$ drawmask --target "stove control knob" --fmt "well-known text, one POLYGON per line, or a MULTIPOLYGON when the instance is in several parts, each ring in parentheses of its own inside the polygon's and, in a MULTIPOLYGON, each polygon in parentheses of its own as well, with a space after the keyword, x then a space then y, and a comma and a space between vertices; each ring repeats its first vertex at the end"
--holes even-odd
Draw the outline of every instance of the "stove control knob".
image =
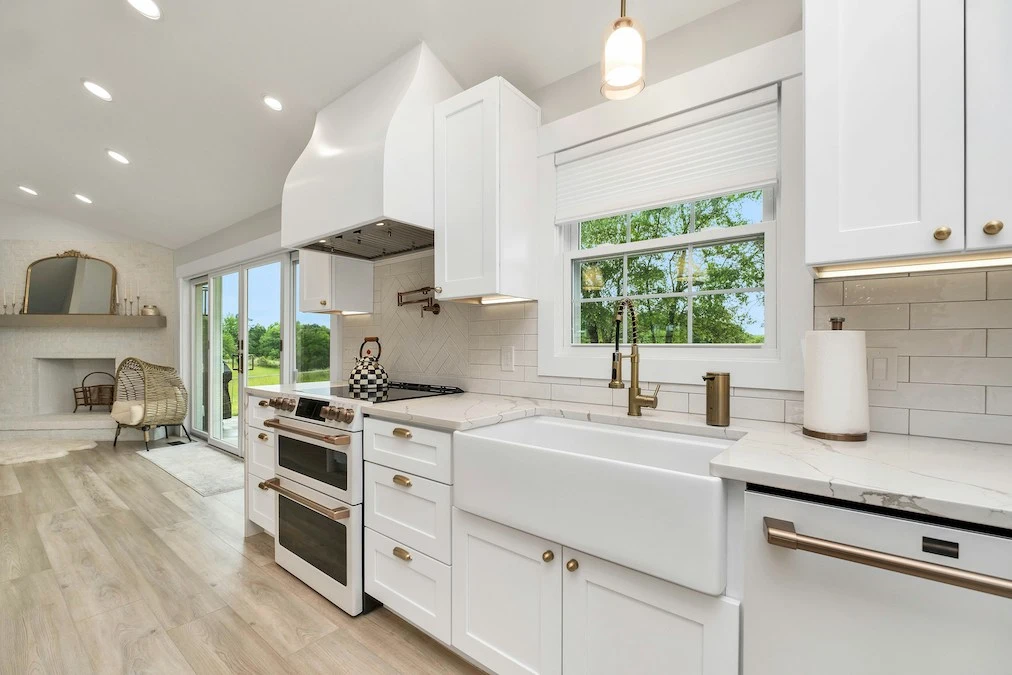
POLYGON ((280 398, 276 397, 273 397, 269 399, 269 406, 273 408, 278 409, 280 406, 280 398))
POLYGON ((352 423, 355 417, 355 410, 352 408, 341 408, 338 410, 338 414, 337 418, 340 422, 348 424, 352 423))
POLYGON ((297 401, 294 399, 285 399, 284 404, 284 409, 288 411, 294 411, 297 406, 297 401))
POLYGON ((333 408, 330 406, 323 406, 320 410, 320 417, 326 420, 332 419, 333 412, 333 408))

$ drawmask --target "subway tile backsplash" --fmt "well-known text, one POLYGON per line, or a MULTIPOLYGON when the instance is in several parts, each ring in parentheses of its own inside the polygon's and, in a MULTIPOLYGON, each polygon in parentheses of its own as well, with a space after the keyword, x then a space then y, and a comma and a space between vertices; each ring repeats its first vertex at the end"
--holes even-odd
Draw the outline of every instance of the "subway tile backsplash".
MULTIPOLYGON (((815 282, 815 328, 828 329, 830 316, 845 316, 847 329, 865 330, 869 348, 897 350, 897 389, 869 391, 871 427, 876 431, 994 442, 1012 442, 1012 270, 1002 270, 910 275, 815 282)), ((376 265, 374 314, 344 317, 343 372, 348 373, 365 335, 379 335, 383 345, 383 361, 394 379, 431 381, 457 385, 474 392, 624 406, 627 391, 607 389, 605 380, 538 376, 537 369, 537 302, 481 306, 443 302, 441 315, 421 317, 417 306, 396 307, 396 292, 434 284, 432 256, 381 262, 376 265), (500 366, 501 347, 513 347, 515 370, 503 371, 500 366)), ((734 417, 801 424, 803 417, 802 392, 733 387, 730 411, 734 417)), ((661 409, 701 414, 705 403, 702 386, 661 383, 661 409)))

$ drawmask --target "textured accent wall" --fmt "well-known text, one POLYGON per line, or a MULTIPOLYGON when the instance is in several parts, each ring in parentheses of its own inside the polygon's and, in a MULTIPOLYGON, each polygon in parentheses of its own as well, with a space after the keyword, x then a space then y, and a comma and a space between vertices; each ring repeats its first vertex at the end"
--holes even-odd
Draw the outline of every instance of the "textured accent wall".
MULTIPOLYGON (((815 323, 827 329, 829 316, 845 316, 847 328, 866 330, 869 349, 895 350, 896 389, 870 391, 872 430, 1004 443, 1012 437, 1012 269, 815 282, 815 323)), ((417 306, 396 307, 396 292, 433 284, 432 257, 377 263, 375 267, 375 313, 344 318, 344 374, 350 369, 364 335, 380 335, 384 348, 383 360, 393 377, 457 384, 468 391, 599 404, 625 405, 626 391, 606 388, 607 373, 592 379, 542 377, 537 374, 537 302, 483 306, 443 303, 441 315, 421 317, 417 306), (516 369, 508 373, 500 369, 500 347, 514 346, 516 369)), ((732 387, 731 415, 747 419, 799 423, 803 420, 803 393, 799 392, 732 387)), ((703 386, 661 383, 660 409, 703 414, 705 399, 703 386)))
MULTIPOLYGON (((128 284, 139 289, 142 304, 156 304, 169 320, 166 329, 101 329, 0 328, 0 382, 4 383, 4 396, 0 398, 0 417, 23 417, 37 414, 36 371, 39 358, 111 358, 117 361, 127 356, 134 356, 157 363, 172 364, 176 361, 174 346, 178 323, 176 319, 176 294, 171 251, 153 244, 129 241, 79 241, 0 240, 0 285, 9 294, 16 290, 19 306, 23 298, 27 266, 34 260, 73 249, 110 262, 116 267, 121 287, 128 284)), ((72 399, 72 391, 65 394, 72 399)))

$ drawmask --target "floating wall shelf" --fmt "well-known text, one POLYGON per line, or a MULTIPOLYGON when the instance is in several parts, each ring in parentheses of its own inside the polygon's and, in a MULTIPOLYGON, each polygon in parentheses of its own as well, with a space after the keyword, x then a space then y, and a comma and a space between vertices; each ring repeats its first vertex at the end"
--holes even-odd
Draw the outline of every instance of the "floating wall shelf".
POLYGON ((167 323, 165 315, 151 316, 93 315, 71 315, 13 314, 11 315, 0 315, 0 328, 94 328, 117 329, 121 328, 140 329, 165 328, 167 323))

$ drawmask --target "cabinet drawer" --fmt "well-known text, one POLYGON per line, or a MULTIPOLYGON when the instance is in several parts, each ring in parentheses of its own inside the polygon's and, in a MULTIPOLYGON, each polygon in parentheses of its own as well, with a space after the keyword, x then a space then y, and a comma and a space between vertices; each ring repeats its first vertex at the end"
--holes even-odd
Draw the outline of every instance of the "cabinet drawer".
POLYGON ((246 449, 249 473, 262 479, 268 479, 274 477, 275 473, 274 450, 274 433, 250 426, 247 430, 247 438, 246 449))
POLYGON ((247 479, 247 511, 248 519, 261 527, 272 536, 276 536, 276 492, 272 490, 263 490, 258 487, 259 479, 251 475, 247 479))
POLYGON ((451 563, 451 540, 450 536, 452 497, 452 487, 372 463, 365 462, 365 524, 374 530, 408 545, 447 564, 451 563))
POLYGON ((451 445, 452 433, 443 431, 438 431, 405 424, 367 418, 364 427, 365 460, 448 484, 452 484, 451 445))
POLYGON ((365 592, 384 603, 393 611, 446 644, 451 642, 451 571, 450 567, 367 527, 364 540, 365 574, 365 592))
POLYGON ((247 417, 247 421, 250 426, 262 429, 266 429, 263 423, 265 420, 275 416, 275 410, 268 405, 268 399, 250 395, 248 399, 247 417))

